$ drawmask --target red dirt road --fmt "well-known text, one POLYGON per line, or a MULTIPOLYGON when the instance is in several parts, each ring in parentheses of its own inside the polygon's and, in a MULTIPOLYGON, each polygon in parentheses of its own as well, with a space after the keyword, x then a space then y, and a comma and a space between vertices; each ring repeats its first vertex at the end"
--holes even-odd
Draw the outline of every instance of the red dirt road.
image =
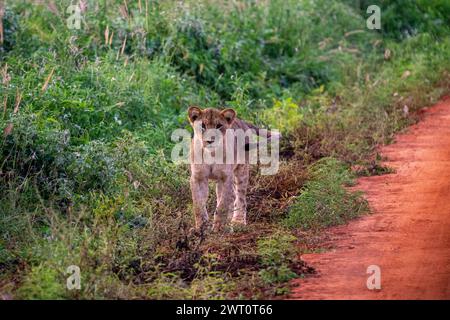
POLYGON ((291 299, 450 299, 450 97, 423 112, 423 119, 404 133, 397 136, 396 143, 380 149, 381 154, 388 158, 386 165, 395 168, 397 173, 358 179, 356 189, 364 191, 374 213, 353 221, 346 225, 332 228, 328 231, 331 239, 328 244, 334 249, 324 253, 302 255, 302 259, 317 270, 319 274, 303 279, 295 280, 291 299), (381 290, 369 290, 366 284, 369 276, 366 272, 369 265, 378 265, 381 270, 381 290))

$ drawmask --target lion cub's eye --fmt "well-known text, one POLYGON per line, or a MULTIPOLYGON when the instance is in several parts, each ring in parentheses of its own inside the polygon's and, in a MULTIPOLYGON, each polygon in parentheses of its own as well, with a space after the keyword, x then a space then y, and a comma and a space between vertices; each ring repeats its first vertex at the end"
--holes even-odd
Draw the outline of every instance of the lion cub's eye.
POLYGON ((203 122, 202 125, 202 132, 206 131, 206 126, 203 122))
POLYGON ((220 129, 224 126, 221 124, 217 124, 216 127, 216 129, 220 129))

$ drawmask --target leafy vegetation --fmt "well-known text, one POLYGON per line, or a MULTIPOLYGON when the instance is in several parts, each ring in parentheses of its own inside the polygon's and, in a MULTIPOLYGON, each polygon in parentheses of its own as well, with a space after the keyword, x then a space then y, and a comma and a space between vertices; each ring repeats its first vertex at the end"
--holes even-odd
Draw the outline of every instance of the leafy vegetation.
POLYGON ((305 229, 320 228, 326 226, 341 224, 368 211, 368 207, 366 201, 360 197, 360 193, 348 191, 342 187, 352 185, 353 181, 352 177, 348 169, 343 164, 332 158, 323 158, 316 162, 309 168, 310 172, 310 180, 306 182, 296 202, 290 209, 290 213, 286 220, 286 224, 290 226, 299 226, 305 229))
POLYGON ((259 298, 287 293, 285 281, 311 271, 297 260, 298 230, 317 229, 344 222, 367 211, 365 200, 345 189, 355 175, 348 169, 357 165, 365 175, 388 171, 378 166, 374 146, 392 141, 393 134, 417 120, 416 111, 450 92, 450 9, 447 1, 356 1, 349 0, 183 1, 83 1, 81 29, 70 29, 72 19, 66 10, 72 1, 7 1, 1 14, 0 73, 0 197, 0 292, 7 297, 38 299, 146 298, 163 299, 259 298), (191 105, 235 107, 239 116, 251 122, 283 131, 280 171, 275 177, 253 174, 248 198, 250 225, 229 234, 192 237, 189 231, 193 224, 187 167, 171 162, 172 130, 187 127, 186 110, 191 105), (382 7, 382 31, 366 29, 368 3, 382 7), (81 267, 82 290, 66 290, 67 266, 81 267))
POLYGON ((282 283, 294 278, 298 275, 292 270, 288 264, 296 260, 297 249, 296 251, 294 242, 296 238, 292 234, 288 234, 281 232, 276 232, 269 237, 261 239, 257 242, 258 250, 262 264, 265 268, 260 271, 260 275, 263 281, 267 283, 280 282, 282 283))

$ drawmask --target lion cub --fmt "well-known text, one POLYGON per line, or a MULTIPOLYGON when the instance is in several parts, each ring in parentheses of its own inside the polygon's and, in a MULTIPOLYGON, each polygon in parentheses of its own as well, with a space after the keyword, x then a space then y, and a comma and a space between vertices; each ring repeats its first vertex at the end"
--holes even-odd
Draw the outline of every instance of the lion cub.
MULTIPOLYGON (((192 195, 196 229, 203 231, 208 221, 208 215, 206 206, 208 197, 208 183, 210 179, 216 181, 216 188, 217 202, 213 224, 213 231, 220 231, 229 218, 232 224, 246 224, 247 207, 246 196, 249 178, 249 166, 248 161, 235 161, 228 162, 225 158, 225 152, 219 154, 219 149, 226 145, 229 131, 235 132, 237 128, 245 131, 249 130, 258 135, 260 129, 237 118, 236 113, 233 109, 220 110, 212 108, 203 109, 193 106, 188 109, 188 118, 194 130, 194 137, 191 142, 190 154, 191 172, 190 184, 192 195), (215 156, 217 160, 208 162, 206 158, 215 156), (196 160, 195 152, 199 152, 201 161, 196 160)), ((236 156, 236 147, 234 147, 233 154, 234 160, 236 156)), ((249 144, 245 145, 247 152, 249 144)))

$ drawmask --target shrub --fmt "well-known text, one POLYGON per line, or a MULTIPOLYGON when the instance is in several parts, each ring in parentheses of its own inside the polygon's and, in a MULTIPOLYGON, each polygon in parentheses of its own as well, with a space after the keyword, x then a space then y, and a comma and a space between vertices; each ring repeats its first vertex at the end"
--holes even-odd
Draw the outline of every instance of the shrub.
POLYGON ((17 292, 20 298, 25 299, 49 300, 62 299, 66 298, 66 291, 64 278, 55 269, 47 267, 43 265, 38 265, 40 266, 33 267, 26 276, 22 285, 17 292))
POLYGON ((67 178, 66 168, 70 160, 69 140, 70 138, 68 132, 61 129, 58 125, 40 118, 37 114, 24 112, 16 116, 11 120, 12 128, 12 132, 0 140, 0 146, 1 172, 0 179, 3 180, 0 189, 0 193, 4 193, 9 188, 13 185, 17 187, 21 186, 23 190, 29 186, 27 179, 35 183, 44 198, 54 194, 64 194, 64 189, 71 186, 67 178))
POLYGON ((272 128, 280 130, 280 132, 285 133, 293 131, 296 128, 303 118, 303 114, 301 113, 299 105, 293 102, 291 98, 283 100, 275 100, 272 108, 265 110, 263 118, 272 128))
POLYGON ((296 258, 297 251, 296 251, 294 242, 297 238, 285 231, 279 231, 270 236, 259 240, 258 239, 257 246, 258 254, 260 258, 262 266, 265 267, 258 273, 264 282, 269 284, 274 283, 282 283, 298 276, 290 267, 292 263, 296 258))
POLYGON ((311 180, 307 181, 300 194, 289 210, 285 223, 291 227, 299 227, 305 229, 316 229, 343 223, 368 211, 368 206, 366 200, 361 197, 360 193, 346 190, 345 185, 349 185, 353 182, 352 177, 345 165, 333 158, 324 158, 315 163, 310 169, 311 180))
POLYGON ((2 19, 2 25, 3 29, 2 31, 3 37, 3 41, 0 45, 0 61, 1 61, 4 53, 10 51, 15 45, 16 40, 15 38, 17 34, 19 26, 18 19, 18 15, 11 10, 7 7, 2 9, 4 10, 3 14, 0 13, 0 19, 2 19))
POLYGON ((370 0, 357 1, 353 0, 340 0, 352 6, 357 10, 360 10, 363 16, 367 16, 366 9, 371 5, 377 5, 381 8, 382 33, 390 37, 397 39, 402 39, 415 36, 421 33, 430 33, 439 36, 448 34, 449 30, 449 22, 450 4, 444 0, 434 0, 430 1, 424 0, 413 1, 403 0, 380 0, 376 1, 370 0), (359 4, 358 8, 355 4, 359 4))

